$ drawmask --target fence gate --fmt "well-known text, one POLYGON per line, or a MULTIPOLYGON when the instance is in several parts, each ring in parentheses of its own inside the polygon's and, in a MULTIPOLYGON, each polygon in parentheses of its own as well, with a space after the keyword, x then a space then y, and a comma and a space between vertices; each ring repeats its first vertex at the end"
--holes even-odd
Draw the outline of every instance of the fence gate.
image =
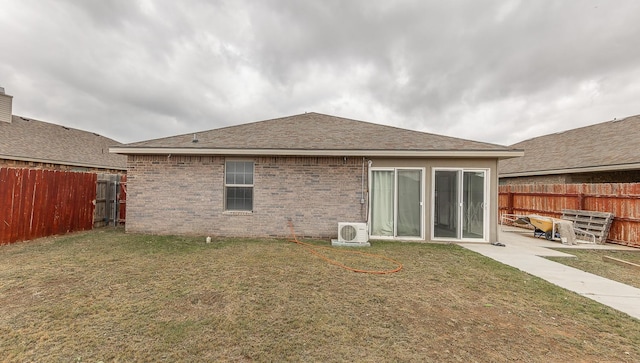
POLYGON ((94 216, 94 228, 111 225, 114 226, 124 223, 125 219, 126 187, 126 175, 112 174, 99 174, 96 184, 96 206, 94 216))

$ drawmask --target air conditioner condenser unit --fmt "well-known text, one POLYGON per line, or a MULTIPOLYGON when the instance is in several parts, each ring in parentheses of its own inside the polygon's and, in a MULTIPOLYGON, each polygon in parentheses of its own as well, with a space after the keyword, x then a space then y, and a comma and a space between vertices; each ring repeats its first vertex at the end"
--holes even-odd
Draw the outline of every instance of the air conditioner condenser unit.
POLYGON ((338 240, 332 240, 332 245, 337 246, 370 246, 370 243, 368 241, 368 227, 366 223, 357 223, 340 222, 338 225, 338 240))

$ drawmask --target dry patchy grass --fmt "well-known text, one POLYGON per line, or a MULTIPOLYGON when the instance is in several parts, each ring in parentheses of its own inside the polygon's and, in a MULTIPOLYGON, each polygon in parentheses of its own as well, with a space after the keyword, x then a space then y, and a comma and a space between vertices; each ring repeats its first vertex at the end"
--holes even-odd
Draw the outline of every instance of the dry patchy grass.
POLYGON ((640 289, 640 270, 629 266, 626 266, 603 260, 604 255, 636 264, 640 264, 640 251, 612 250, 580 250, 574 249, 570 250, 560 249, 556 249, 570 254, 576 257, 550 257, 548 259, 588 272, 616 281, 636 287, 640 289))
MULTIPOLYGON (((365 251, 383 254, 405 264, 402 272, 386 275, 357 274, 338 268, 307 252, 304 247, 281 240, 218 240, 206 245, 204 238, 168 237, 125 234, 119 230, 103 230, 0 247, 0 361, 361 361, 366 362, 395 361, 525 361, 529 362, 606 361, 640 361, 640 323, 628 316, 455 245, 377 242, 365 251)), ((336 258, 360 268, 384 268, 379 261, 371 263, 366 257, 335 254, 336 258)))

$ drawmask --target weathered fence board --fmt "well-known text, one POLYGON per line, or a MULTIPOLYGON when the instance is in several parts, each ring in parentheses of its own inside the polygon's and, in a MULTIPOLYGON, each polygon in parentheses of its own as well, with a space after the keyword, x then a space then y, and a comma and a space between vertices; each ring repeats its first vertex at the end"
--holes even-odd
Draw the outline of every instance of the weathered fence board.
POLYGON ((126 190, 127 182, 127 178, 126 174, 122 176, 120 182, 119 205, 119 218, 118 223, 123 224, 125 223, 126 219, 126 196, 127 188, 126 190))
POLYGON ((499 214, 537 214, 560 218, 564 209, 599 211, 613 213, 614 219, 609 234, 608 242, 640 247, 640 183, 603 183, 599 184, 541 184, 503 185, 499 187, 499 214))
POLYGON ((99 227, 111 225, 115 225, 125 224, 126 188, 126 175, 114 174, 99 174, 96 187, 96 196, 95 203, 96 207, 94 215, 94 227, 99 227))
POLYGON ((61 171, 19 168, 0 168, 0 244, 26 240, 51 235, 67 233, 73 231, 92 229, 95 196, 96 192, 96 174, 61 171))

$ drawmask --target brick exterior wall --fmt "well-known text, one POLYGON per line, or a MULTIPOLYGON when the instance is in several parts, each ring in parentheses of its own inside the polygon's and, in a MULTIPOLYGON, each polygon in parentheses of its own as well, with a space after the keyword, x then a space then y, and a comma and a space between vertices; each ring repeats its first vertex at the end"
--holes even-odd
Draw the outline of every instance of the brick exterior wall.
POLYGON ((621 171, 601 172, 583 173, 579 173, 552 175, 547 175, 520 177, 504 178, 500 178, 500 185, 535 184, 565 184, 588 183, 635 183, 640 182, 640 170, 625 170, 621 171))
POLYGON ((70 171, 117 174, 123 174, 127 171, 119 169, 103 168, 83 167, 68 165, 50 163, 5 159, 0 159, 0 166, 5 167, 39 169, 47 170, 70 171))
MULTIPOLYGON (((271 157, 239 158, 211 156, 158 156, 130 155, 128 159, 127 202, 127 215, 126 228, 128 232, 163 234, 181 234, 240 237, 290 236, 287 220, 292 219, 297 236, 312 237, 337 237, 337 222, 366 222, 367 199, 362 205, 362 158, 320 157, 271 157), (253 212, 228 212, 224 210, 224 160, 254 160, 254 199, 253 212)), ((367 172, 365 168, 365 189, 367 184, 367 172)))
POLYGON ((560 175, 547 175, 535 176, 513 177, 503 177, 499 179, 499 184, 502 185, 532 184, 566 184, 566 174, 562 174, 560 175))

